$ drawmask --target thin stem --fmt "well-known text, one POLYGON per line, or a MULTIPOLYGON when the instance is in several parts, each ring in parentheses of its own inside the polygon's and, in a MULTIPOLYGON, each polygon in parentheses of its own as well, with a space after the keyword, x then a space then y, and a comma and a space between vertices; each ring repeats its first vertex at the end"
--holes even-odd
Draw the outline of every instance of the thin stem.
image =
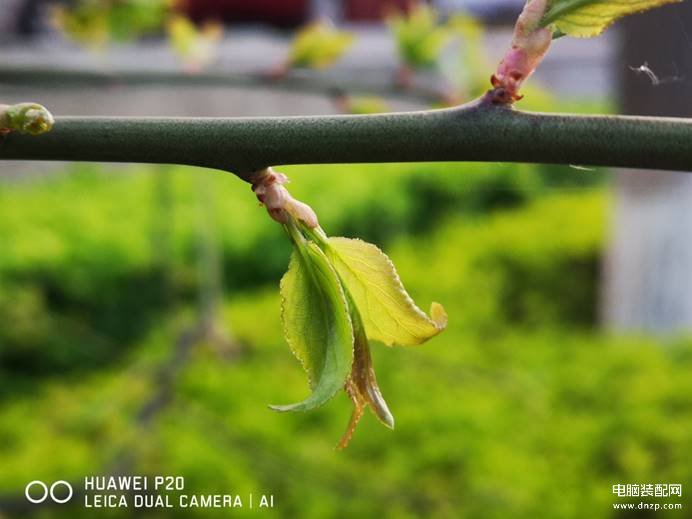
POLYGON ((301 232, 298 226, 292 217, 289 217, 288 221, 283 226, 291 241, 295 246, 296 249, 300 251, 301 256, 305 257, 304 254, 304 249, 306 242, 305 238, 301 232))
POLYGON ((347 92, 351 94, 365 94, 425 103, 439 102, 445 95, 444 88, 436 89, 413 85, 408 88, 402 88, 393 81, 369 76, 368 74, 341 74, 334 72, 322 72, 306 69, 291 70, 285 77, 273 78, 266 72, 259 71, 238 73, 220 72, 183 73, 178 71, 167 71, 123 69, 94 70, 46 66, 0 65, 0 83, 7 85, 46 87, 105 86, 121 85, 134 86, 158 86, 217 87, 290 91, 302 93, 329 94, 340 92, 347 92))
POLYGON ((329 247, 328 238, 324 232, 320 227, 315 228, 311 228, 303 224, 300 225, 303 234, 304 233, 324 250, 328 245, 329 247))
POLYGON ((247 180, 251 173, 273 165, 294 164, 361 163, 444 161, 486 161, 594 165, 692 171, 692 119, 616 116, 587 116, 522 112, 481 101, 453 109, 364 116, 343 116, 255 118, 113 118, 57 117, 53 131, 37 137, 9 134, 0 145, 0 159, 162 163, 187 164, 230 171, 247 180))

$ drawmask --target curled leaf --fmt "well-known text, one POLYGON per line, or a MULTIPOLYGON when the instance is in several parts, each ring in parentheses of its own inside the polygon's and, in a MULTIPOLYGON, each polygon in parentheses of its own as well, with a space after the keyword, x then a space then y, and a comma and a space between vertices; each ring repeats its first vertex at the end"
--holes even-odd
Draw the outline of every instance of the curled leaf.
POLYGON ((288 225, 295 247, 288 270, 281 282, 283 332, 291 349, 308 374, 312 394, 301 402, 289 405, 270 406, 277 411, 302 411, 312 409, 324 404, 343 388, 350 373, 353 359, 353 330, 344 293, 336 273, 321 250, 315 243, 306 241, 293 225, 290 221, 288 225))
POLYGON ((430 317, 418 308, 405 289, 391 260, 376 246, 357 239, 337 238, 328 238, 325 251, 360 312, 367 337, 390 345, 398 344, 404 346, 420 344, 441 332, 447 326, 447 317, 441 304, 433 303, 430 317))
POLYGON ((345 389, 353 404, 354 408, 346 431, 338 444, 337 448, 342 449, 346 447, 350 441, 357 425, 366 407, 370 407, 378 420, 390 429, 394 429, 394 418, 383 397, 378 386, 371 357, 369 345, 358 309, 347 293, 354 334, 354 359, 351 373, 346 383, 345 389))

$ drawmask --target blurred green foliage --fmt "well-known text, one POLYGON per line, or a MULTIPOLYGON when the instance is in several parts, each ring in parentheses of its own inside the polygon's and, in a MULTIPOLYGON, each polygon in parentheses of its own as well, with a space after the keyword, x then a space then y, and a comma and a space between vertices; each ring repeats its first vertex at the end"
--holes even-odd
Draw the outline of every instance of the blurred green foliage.
POLYGON ((305 26, 296 33, 291 43, 288 59, 288 67, 301 67, 322 69, 327 68, 340 59, 354 41, 354 36, 348 32, 339 30, 328 21, 316 21, 305 26))
POLYGON ((220 22, 208 21, 199 27, 191 20, 185 16, 180 14, 169 15, 166 24, 166 29, 171 47, 183 62, 191 73, 210 65, 218 57, 219 45, 223 36, 223 26, 220 22))
MULTIPOLYGON (((444 303, 450 316, 449 328, 424 347, 384 352, 384 345, 372 345, 381 389, 397 417, 397 430, 387 431, 368 415, 347 451, 332 450, 348 418, 349 402, 345 394, 313 414, 280 415, 265 408, 268 403, 302 398, 307 392, 304 376, 281 336, 277 283, 287 264, 289 246, 279 226, 268 219, 246 185, 227 175, 186 168, 113 169, 84 165, 38 181, 0 185, 0 463, 0 506, 32 479, 78 481, 86 475, 106 474, 118 459, 131 473, 184 475, 187 493, 273 493, 276 510, 162 510, 146 517, 276 516, 281 517, 440 517, 531 518, 622 517, 612 509, 614 483, 692 483, 692 469, 686 460, 692 437, 692 342, 607 336, 596 330, 598 266, 603 250, 607 208, 601 173, 564 168, 472 164, 279 167, 290 176, 292 194, 313 204, 329 234, 363 237, 385 248, 414 298, 424 306, 434 299, 444 303), (247 351, 233 362, 220 357, 212 344, 198 344, 177 381, 172 399, 153 423, 144 424, 137 418, 157 388, 156 374, 191 315, 197 284, 198 227, 201 220, 212 222, 219 237, 226 283, 224 321, 247 351), (207 175, 216 196, 213 205, 200 202, 198 175, 207 175)), ((94 517, 94 510, 66 506, 30 514, 22 510, 9 517, 94 517)), ((132 509, 97 513, 104 517, 134 517, 132 509)))
POLYGON ((145 34, 159 32, 165 19, 170 13, 175 1, 171 0, 73 0, 64 5, 54 5, 54 22, 68 37, 81 44, 93 47, 100 47, 111 41, 126 41, 145 34))
POLYGON ((449 40, 451 33, 450 28, 443 24, 439 23, 437 11, 424 3, 414 3, 408 12, 392 11, 386 19, 396 42, 400 58, 405 64, 415 69, 431 67, 435 64, 444 46, 449 40))

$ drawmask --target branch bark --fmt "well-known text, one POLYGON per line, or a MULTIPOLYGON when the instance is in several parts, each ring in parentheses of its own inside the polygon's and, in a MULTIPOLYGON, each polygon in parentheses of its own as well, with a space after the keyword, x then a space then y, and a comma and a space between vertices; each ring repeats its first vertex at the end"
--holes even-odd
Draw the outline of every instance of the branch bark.
POLYGON ((261 118, 117 118, 57 117, 53 131, 37 137, 9 134, 0 145, 0 159, 186 164, 231 171, 247 181, 251 173, 273 165, 294 164, 361 163, 446 161, 479 161, 572 164, 662 169, 683 171, 692 170, 692 119, 620 116, 588 116, 523 112, 480 100, 473 103, 452 109, 365 116, 328 116, 261 118))

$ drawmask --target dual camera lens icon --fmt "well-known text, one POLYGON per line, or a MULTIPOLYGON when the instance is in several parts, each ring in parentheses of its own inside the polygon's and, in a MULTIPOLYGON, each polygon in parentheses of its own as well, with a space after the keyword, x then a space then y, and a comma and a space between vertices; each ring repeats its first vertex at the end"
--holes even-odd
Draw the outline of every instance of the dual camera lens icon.
POLYGON ((73 488, 67 481, 61 480, 55 482, 49 487, 43 482, 39 480, 34 480, 27 484, 25 488, 25 498, 32 503, 37 504, 43 503, 49 496, 54 503, 61 504, 68 502, 73 496, 73 488), (61 489, 58 493, 56 496, 56 489, 61 489), (40 489, 33 490, 36 486, 40 489), (60 487, 64 487, 64 492, 60 487))

